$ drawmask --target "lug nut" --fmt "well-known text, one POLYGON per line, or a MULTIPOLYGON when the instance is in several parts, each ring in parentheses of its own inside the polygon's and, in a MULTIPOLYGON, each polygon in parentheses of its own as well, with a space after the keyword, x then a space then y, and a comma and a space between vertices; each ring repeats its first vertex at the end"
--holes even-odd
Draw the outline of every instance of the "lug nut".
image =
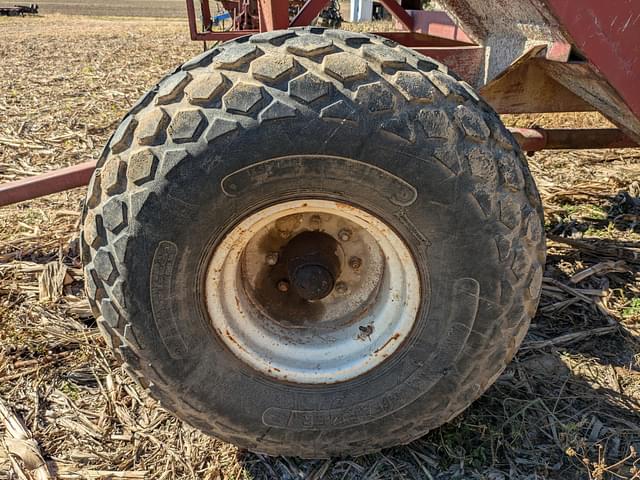
POLYGON ((286 280, 280 280, 277 285, 278 290, 283 293, 288 291, 289 289, 289 282, 286 280))
POLYGON ((358 257, 354 257, 356 256, 349 258, 349 265, 352 269, 357 270, 362 266, 362 260, 358 257))
POLYGON ((267 264, 267 265, 274 266, 278 261, 278 253, 274 252, 267 254, 265 259, 267 264))
POLYGON ((339 231, 338 236, 340 240, 345 242, 350 240, 352 235, 352 234, 351 230, 345 228, 339 231))
POLYGON ((339 282, 335 285, 335 289, 338 294, 343 295, 347 293, 348 291, 348 286, 343 282, 339 282))

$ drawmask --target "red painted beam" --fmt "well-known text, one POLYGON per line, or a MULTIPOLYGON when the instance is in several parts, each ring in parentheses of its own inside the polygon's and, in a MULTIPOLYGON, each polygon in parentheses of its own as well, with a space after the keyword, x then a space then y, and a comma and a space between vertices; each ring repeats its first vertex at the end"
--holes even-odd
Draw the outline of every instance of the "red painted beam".
POLYGON ((264 32, 288 28, 289 24, 289 4, 288 0, 258 0, 258 3, 260 15, 260 31, 264 32))
POLYGON ((328 4, 330 0, 307 0, 307 1, 291 23, 291 26, 305 26, 310 25, 313 21, 328 4))
POLYGON ((610 129, 542 129, 508 128, 524 152, 531 152, 543 150, 580 149, 632 148, 638 148, 638 143, 628 137, 620 130, 614 128, 610 129))
POLYGON ((201 0, 200 2, 201 6, 201 10, 202 26, 205 31, 211 28, 212 17, 210 9, 209 0, 201 0))
POLYGON ((542 150, 546 147, 547 139, 545 133, 537 129, 531 129, 510 127, 509 130, 524 152, 534 152, 542 150))
POLYGON ((621 97, 636 117, 640 119, 640 90, 637 86, 637 82, 640 77, 640 0, 617 0, 613 1, 591 0, 545 0, 550 10, 558 20, 561 27, 569 37, 572 43, 600 72, 621 97))
POLYGON ((0 184, 0 207, 71 189, 87 185, 96 167, 96 161, 90 161, 81 164, 56 170, 32 177, 26 178, 21 180, 0 184))
POLYGON ((231 30, 229 31, 215 31, 199 33, 194 34, 196 38, 192 37, 193 40, 202 41, 215 41, 224 42, 235 39, 241 37, 254 34, 259 33, 259 30, 231 30))
POLYGON ((472 45, 476 44, 464 31, 458 22, 453 20, 445 11, 419 10, 407 10, 408 14, 413 18, 413 32, 425 34, 435 37, 443 38, 458 41, 472 45))
POLYGON ((478 46, 460 46, 458 47, 413 47, 413 50, 427 57, 433 58, 444 64, 452 71, 468 83, 472 85, 476 84, 476 80, 481 71, 484 60, 484 47, 478 46))
POLYGON ((196 18, 194 3, 194 0, 186 0, 187 13, 191 40, 198 40, 198 32, 196 18))
MULTIPOLYGON (((511 132, 524 151, 530 152, 548 149, 589 149, 612 148, 636 148, 640 146, 618 129, 537 129, 509 128, 511 132)), ((96 167, 95 160, 77 165, 16 181, 0 184, 0 207, 87 185, 96 167)))
POLYGON ((391 15, 397 19, 405 26, 408 31, 413 31, 414 20, 400 4, 395 0, 378 0, 391 14, 391 15))

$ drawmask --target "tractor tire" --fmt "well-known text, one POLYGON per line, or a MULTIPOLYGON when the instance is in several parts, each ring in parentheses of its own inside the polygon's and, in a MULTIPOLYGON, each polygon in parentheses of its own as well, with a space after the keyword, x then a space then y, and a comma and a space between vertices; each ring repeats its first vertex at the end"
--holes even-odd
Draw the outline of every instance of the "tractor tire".
POLYGON ((306 28, 262 33, 228 42, 188 61, 141 98, 123 120, 104 149, 88 190, 81 237, 87 293, 100 329, 130 375, 168 410, 206 433, 255 452, 311 458, 364 454, 416 439, 460 414, 496 380, 520 345, 539 301, 545 254, 540 198, 520 149, 495 112, 465 83, 448 74, 446 67, 389 40, 372 35, 319 28, 306 28))

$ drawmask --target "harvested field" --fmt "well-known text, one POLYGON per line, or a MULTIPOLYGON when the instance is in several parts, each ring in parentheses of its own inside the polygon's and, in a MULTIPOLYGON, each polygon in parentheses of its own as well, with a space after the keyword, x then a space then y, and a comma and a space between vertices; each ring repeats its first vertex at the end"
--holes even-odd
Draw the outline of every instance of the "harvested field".
POLYGON ((40 0, 37 2, 40 14, 47 15, 56 13, 70 15, 109 16, 150 17, 172 17, 185 18, 186 14, 185 0, 135 0, 129 1, 119 0, 106 2, 97 0, 77 0, 73 1, 55 0, 40 0))
MULTIPOLYGON (((313 461, 251 454, 205 436, 171 416, 125 375, 100 337, 83 292, 83 280, 77 242, 82 189, 0 209, 0 438, 0 479, 48 477, 24 473, 34 469, 64 479, 92 478, 285 479, 628 479, 640 477, 640 254, 640 150, 539 153, 529 159, 547 210, 548 258, 541 305, 521 350, 494 386, 458 418, 411 444, 363 457, 313 461)), ((189 41, 185 21, 142 19, 113 20, 53 15, 44 17, 0 19, 0 183, 95 158, 126 110, 165 73, 202 49, 189 41)), ((607 124, 596 114, 507 118, 520 126, 594 126, 607 124)))

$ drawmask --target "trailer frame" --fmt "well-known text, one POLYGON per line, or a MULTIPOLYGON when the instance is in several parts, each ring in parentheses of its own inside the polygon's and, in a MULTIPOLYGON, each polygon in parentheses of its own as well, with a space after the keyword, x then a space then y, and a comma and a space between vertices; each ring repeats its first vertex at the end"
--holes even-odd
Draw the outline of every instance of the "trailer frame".
MULTIPOLYGON (((640 90, 634 84, 640 75, 640 3, 628 0, 605 4, 598 0, 525 0, 520 2, 473 0, 442 0, 448 11, 407 10, 395 0, 378 0, 396 20, 396 31, 375 33, 447 65, 450 71, 466 81, 499 113, 542 113, 599 111, 617 127, 612 129, 549 130, 539 129, 511 129, 515 137, 525 152, 549 149, 612 148, 637 147, 640 143, 640 90)), ((221 3, 232 16, 231 29, 221 30, 214 25, 210 0, 185 0, 191 40, 205 42, 223 42, 244 36, 276 30, 311 25, 331 0, 308 0, 291 16, 289 0, 226 0, 221 3)), ((95 167, 95 161, 0 185, 0 206, 6 205, 86 185, 95 167)))

